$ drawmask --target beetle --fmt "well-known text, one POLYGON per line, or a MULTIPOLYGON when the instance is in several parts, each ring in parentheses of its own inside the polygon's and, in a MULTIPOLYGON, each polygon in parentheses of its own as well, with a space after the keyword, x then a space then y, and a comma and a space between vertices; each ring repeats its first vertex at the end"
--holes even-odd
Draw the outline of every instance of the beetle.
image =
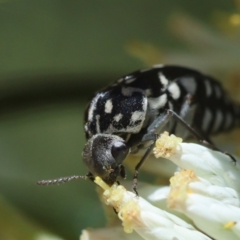
POLYGON ((240 113, 240 108, 238 104, 231 100, 219 82, 210 76, 201 73, 196 70, 180 66, 166 65, 156 65, 154 67, 133 72, 118 79, 108 86, 98 91, 94 96, 86 108, 84 122, 84 126, 87 142, 83 150, 83 160, 89 170, 88 174, 84 176, 76 176, 68 177, 52 180, 47 180, 39 181, 38 184, 45 185, 64 182, 81 178, 94 180, 95 176, 100 176, 107 184, 112 185, 120 177, 125 178, 126 174, 124 169, 123 162, 129 153, 136 154, 141 152, 142 156, 137 166, 136 164, 133 185, 133 189, 137 194, 137 184, 138 172, 141 166, 151 153, 158 135, 164 131, 177 135, 184 139, 186 139, 193 135, 201 142, 212 148, 218 150, 209 138, 215 134, 227 131, 239 125, 240 113))

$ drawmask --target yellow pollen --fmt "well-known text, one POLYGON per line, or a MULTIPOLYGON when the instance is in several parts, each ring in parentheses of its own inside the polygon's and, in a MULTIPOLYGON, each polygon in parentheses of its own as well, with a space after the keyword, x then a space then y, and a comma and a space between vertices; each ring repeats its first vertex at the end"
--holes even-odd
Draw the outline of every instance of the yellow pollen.
POLYGON ((224 229, 229 229, 235 226, 236 224, 236 222, 232 221, 230 222, 229 222, 224 225, 224 229))
POLYGON ((168 158, 174 154, 176 153, 177 147, 182 141, 182 139, 175 136, 176 135, 170 135, 170 137, 168 132, 164 132, 159 138, 156 142, 156 145, 154 149, 153 148, 153 152, 156 158, 163 157, 168 158))

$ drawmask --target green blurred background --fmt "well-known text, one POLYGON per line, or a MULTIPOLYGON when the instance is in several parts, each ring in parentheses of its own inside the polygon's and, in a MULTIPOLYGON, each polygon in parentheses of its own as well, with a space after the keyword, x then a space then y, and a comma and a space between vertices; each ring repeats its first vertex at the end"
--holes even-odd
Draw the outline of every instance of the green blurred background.
POLYGON ((0 154, 0 193, 2 198, 0 210, 0 239, 35 239, 33 234, 27 235, 28 228, 24 226, 24 231, 17 227, 22 220, 13 221, 15 213, 26 216, 30 224, 41 226, 66 239, 78 239, 82 229, 89 227, 104 227, 105 221, 102 208, 93 184, 89 181, 78 181, 58 186, 41 187, 34 185, 37 180, 73 175, 83 175, 88 171, 81 161, 81 154, 85 141, 83 130, 83 114, 86 103, 96 90, 124 74, 155 63, 173 63, 190 66, 221 77, 237 84, 239 79, 240 42, 239 37, 239 2, 226 0, 178 0, 125 0, 119 1, 101 0, 50 0, 12 0, 1 0, 0 5, 0 154), (11 211, 4 213, 9 204, 16 209, 16 213, 11 211), (15 230, 23 233, 12 233, 14 237, 10 238, 11 232, 7 229, 15 230))

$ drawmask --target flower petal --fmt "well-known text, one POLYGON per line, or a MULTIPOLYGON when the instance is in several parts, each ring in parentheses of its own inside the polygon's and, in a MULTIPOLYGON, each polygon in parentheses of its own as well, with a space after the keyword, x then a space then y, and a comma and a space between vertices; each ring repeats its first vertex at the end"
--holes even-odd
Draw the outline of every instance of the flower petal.
POLYGON ((105 199, 106 204, 114 207, 118 213, 119 218, 121 219, 123 223, 124 231, 130 233, 134 230, 141 236, 145 239, 151 240, 152 239, 170 240, 175 239, 180 239, 184 240, 189 239, 205 239, 210 239, 210 238, 198 231, 191 225, 179 218, 174 215, 160 209, 152 205, 148 202, 142 198, 137 196, 133 193, 126 190, 123 186, 115 184, 111 187, 106 186, 98 176, 95 180, 96 183, 105 189, 103 195, 105 199))

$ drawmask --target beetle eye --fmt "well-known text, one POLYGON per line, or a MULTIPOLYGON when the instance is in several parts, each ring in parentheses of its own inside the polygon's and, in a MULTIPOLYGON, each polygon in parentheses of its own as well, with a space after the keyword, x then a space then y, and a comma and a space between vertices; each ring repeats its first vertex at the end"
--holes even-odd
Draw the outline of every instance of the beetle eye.
POLYGON ((116 142, 112 145, 111 152, 113 157, 117 163, 121 164, 126 157, 129 152, 129 149, 125 143, 118 141, 120 142, 116 142))

